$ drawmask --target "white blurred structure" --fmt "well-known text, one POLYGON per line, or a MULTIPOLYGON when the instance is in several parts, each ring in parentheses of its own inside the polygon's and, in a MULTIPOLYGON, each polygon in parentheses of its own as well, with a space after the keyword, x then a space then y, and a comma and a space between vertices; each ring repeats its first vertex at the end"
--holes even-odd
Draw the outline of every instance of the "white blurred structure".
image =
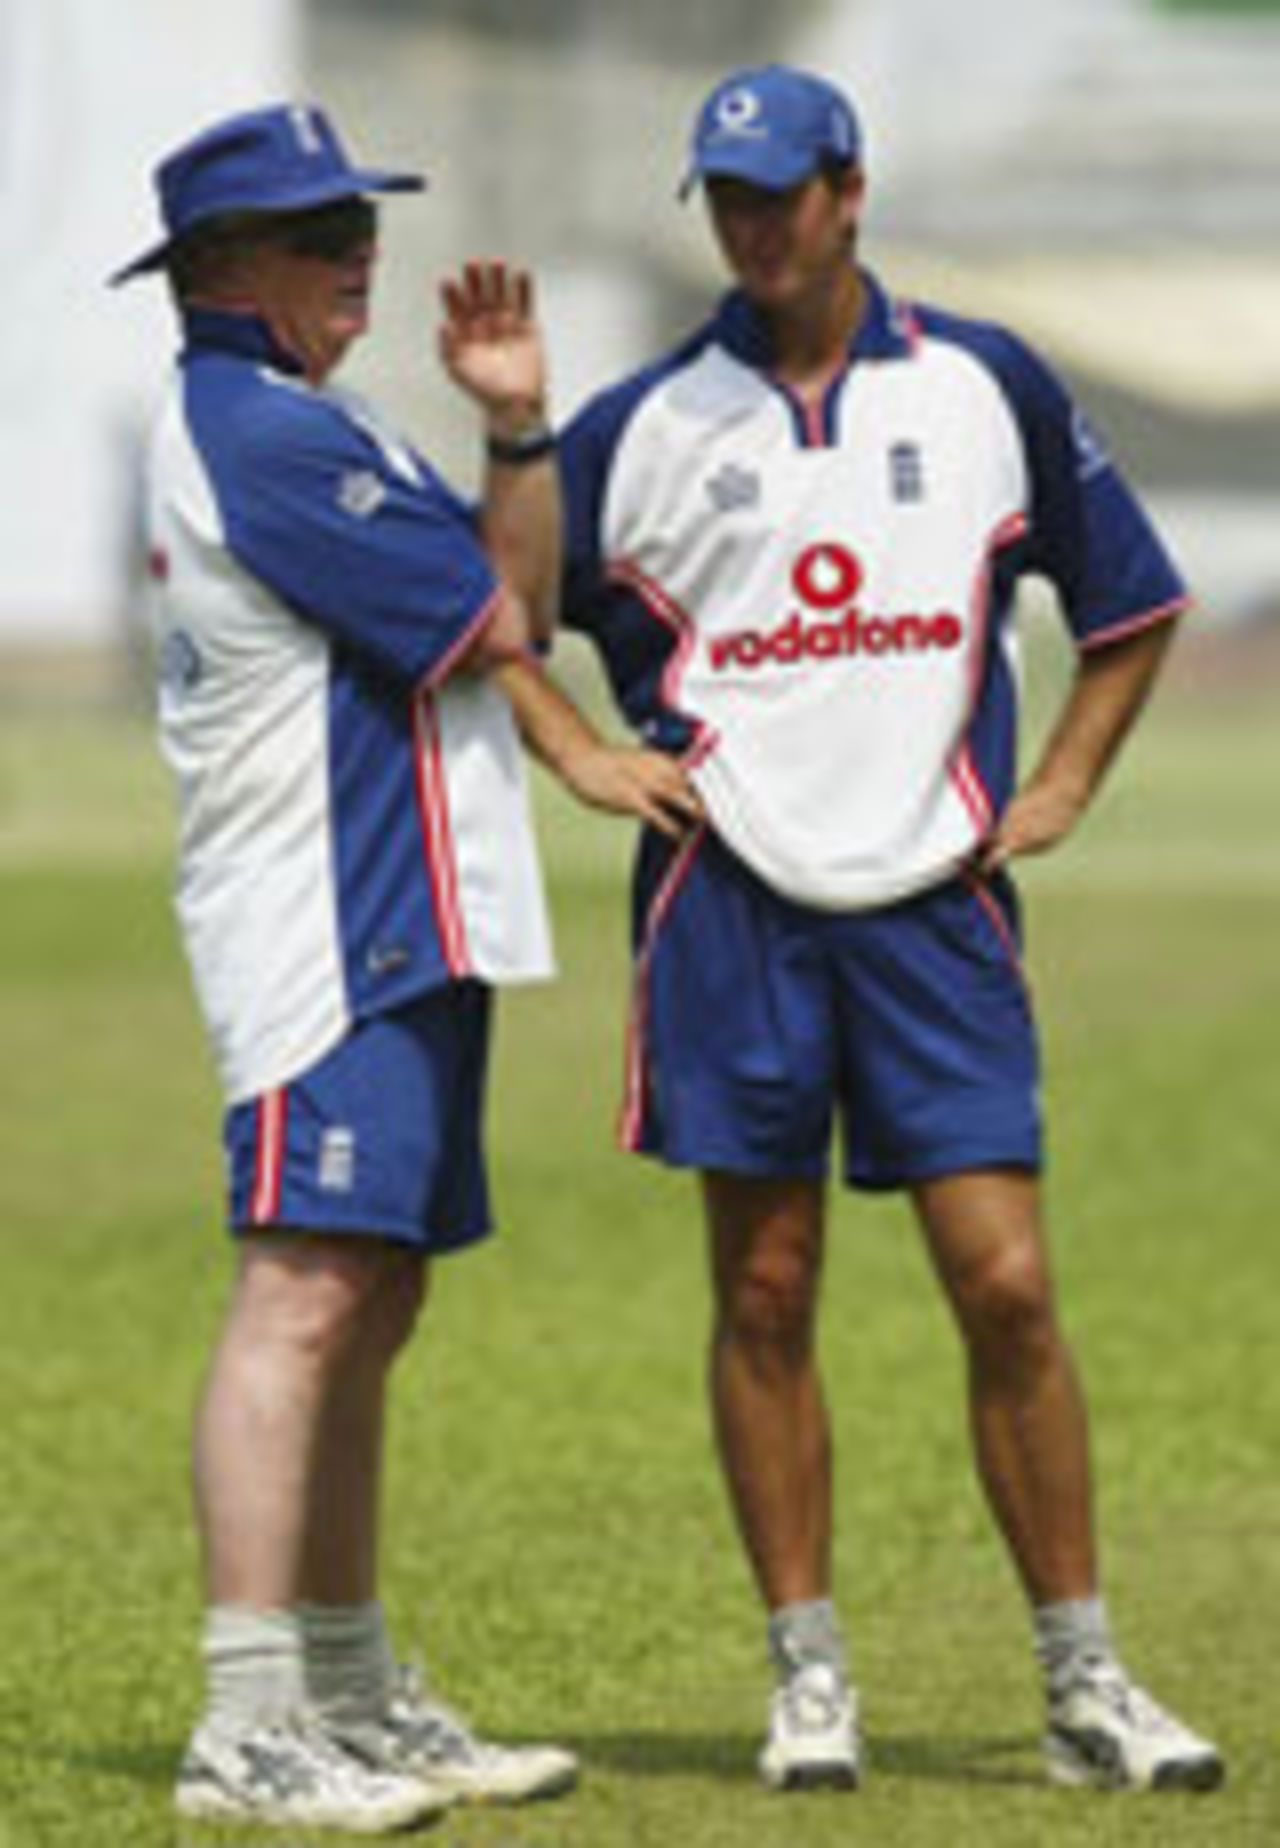
POLYGON ((139 432, 173 342, 161 285, 106 292, 102 278, 152 234, 148 173, 159 153, 218 113, 275 95, 307 93, 328 105, 358 156, 428 170, 427 196, 389 203, 375 337, 353 355, 350 372, 465 488, 477 462, 474 417, 442 380, 434 355, 435 281, 466 256, 503 253, 536 265, 548 310, 558 414, 690 325, 723 281, 698 204, 674 200, 691 118, 708 85, 732 65, 782 58, 822 67, 852 91, 866 120, 871 176, 866 253, 897 289, 1014 324, 1066 369, 1157 506, 1209 606, 1229 616, 1280 605, 1272 500, 1280 463, 1280 19, 1173 16, 1146 0, 874 0, 646 0, 642 7, 556 0, 0 0, 0 251, 6 261, 5 338, 0 345, 0 641, 112 640, 121 628, 139 432))
POLYGON ((831 5, 807 35, 806 52, 850 77, 875 127, 872 157, 900 233, 916 240, 993 245, 1175 239, 1215 245, 1280 232, 1280 18, 1258 12, 1169 12, 1152 0, 979 0, 858 0, 856 5, 831 5))
POLYGON ((294 89, 299 63, 296 0, 4 0, 0 7, 0 266, 3 270, 4 326, 0 354, 0 639, 33 643, 101 641, 111 636, 124 583, 136 434, 172 346, 172 321, 161 285, 140 283, 115 295, 104 287, 106 276, 155 236, 156 222, 148 175, 158 156, 219 113, 294 89))
POLYGON ((1246 618, 1280 606, 1280 549, 1274 544, 1274 483, 1280 471, 1280 20, 1175 16, 1137 0, 812 0, 760 14, 733 0, 702 0, 696 57, 685 36, 683 0, 650 0, 644 12, 593 8, 582 0, 529 0, 537 20, 511 0, 503 30, 480 29, 461 0, 316 0, 316 80, 360 137, 396 138, 395 157, 425 161, 436 177, 424 208, 394 221, 379 338, 354 363, 373 392, 406 412, 451 471, 467 472, 476 446, 469 423, 431 372, 425 275, 488 248, 533 258, 545 283, 560 413, 688 326, 723 281, 697 200, 682 209, 672 197, 692 116, 707 86, 731 64, 785 58, 825 70, 852 91, 866 122, 871 185, 866 256, 898 290, 1016 326, 1066 372, 1105 427, 1214 616, 1246 618), (661 20, 685 51, 681 62, 654 50, 661 20))

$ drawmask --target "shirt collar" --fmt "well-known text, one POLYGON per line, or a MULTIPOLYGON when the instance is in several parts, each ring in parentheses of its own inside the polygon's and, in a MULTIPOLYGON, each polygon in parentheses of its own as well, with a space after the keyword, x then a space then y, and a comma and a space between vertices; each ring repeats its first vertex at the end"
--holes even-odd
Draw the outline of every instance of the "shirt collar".
MULTIPOLYGON (((849 360, 885 361, 909 357, 916 342, 915 323, 908 306, 890 297, 871 270, 859 270, 867 291, 864 316, 849 345, 849 360)), ((722 298, 712 327, 716 339, 738 359, 759 370, 768 370, 772 364, 772 341, 766 319, 739 288, 722 298)))
POLYGON ((182 357, 184 362, 197 353, 211 350, 238 355, 294 376, 302 375, 303 367, 299 361, 280 346, 265 321, 253 312, 194 307, 183 310, 184 343, 182 357))

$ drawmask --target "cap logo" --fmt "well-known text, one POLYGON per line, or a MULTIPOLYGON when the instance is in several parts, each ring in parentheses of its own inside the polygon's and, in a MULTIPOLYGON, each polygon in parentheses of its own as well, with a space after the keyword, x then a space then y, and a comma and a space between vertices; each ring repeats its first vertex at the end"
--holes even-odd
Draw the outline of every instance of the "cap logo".
POLYGON ((853 134, 851 124, 842 111, 833 108, 831 115, 831 147, 834 154, 841 158, 852 158, 854 151, 853 134))
POLYGON ((305 155, 312 156, 319 154, 322 150, 322 140, 312 112, 304 106, 297 105, 290 108, 289 114, 292 127, 301 152, 305 155))
POLYGON ((761 113, 760 99, 753 91, 741 86, 726 93, 718 102, 715 112, 715 118, 718 128, 728 134, 748 135, 760 132, 755 126, 761 113))

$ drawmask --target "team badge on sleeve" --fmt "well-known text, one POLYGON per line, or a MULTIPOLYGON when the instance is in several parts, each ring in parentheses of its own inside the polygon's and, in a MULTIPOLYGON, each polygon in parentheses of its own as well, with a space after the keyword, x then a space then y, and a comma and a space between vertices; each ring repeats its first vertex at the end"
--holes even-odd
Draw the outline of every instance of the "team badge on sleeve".
POLYGON ((387 490, 382 480, 372 470, 350 470, 341 477, 337 494, 338 505, 346 512, 357 518, 370 518, 385 501, 387 490))
POLYGON ((1072 438, 1076 454, 1078 477, 1081 481, 1086 481, 1110 468, 1111 464, 1110 458, 1101 440, 1079 408, 1073 410, 1072 423, 1072 438))
POLYGON ((761 482, 758 473, 730 461, 724 464, 706 483, 707 495, 714 509, 721 513, 757 506, 761 498, 761 482))

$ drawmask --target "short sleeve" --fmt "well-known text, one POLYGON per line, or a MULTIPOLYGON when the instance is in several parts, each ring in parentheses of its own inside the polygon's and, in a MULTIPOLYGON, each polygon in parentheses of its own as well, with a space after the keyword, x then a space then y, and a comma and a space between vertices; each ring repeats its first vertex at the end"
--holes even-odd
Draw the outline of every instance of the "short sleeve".
POLYGON ((424 462, 407 452, 395 458, 336 401, 316 397, 286 383, 263 383, 259 390, 215 416, 192 404, 192 426, 209 462, 231 552, 243 566, 285 601, 301 619, 320 627, 397 678, 415 682, 442 677, 490 615, 499 586, 466 508, 424 462))
POLYGON ((1180 612, 1187 602, 1186 587, 1147 513, 1068 392, 1044 361, 1010 335, 1002 335, 997 366, 1022 432, 1030 479, 1027 568, 1045 576, 1057 591, 1066 621, 1080 647, 1096 645, 1180 612))

